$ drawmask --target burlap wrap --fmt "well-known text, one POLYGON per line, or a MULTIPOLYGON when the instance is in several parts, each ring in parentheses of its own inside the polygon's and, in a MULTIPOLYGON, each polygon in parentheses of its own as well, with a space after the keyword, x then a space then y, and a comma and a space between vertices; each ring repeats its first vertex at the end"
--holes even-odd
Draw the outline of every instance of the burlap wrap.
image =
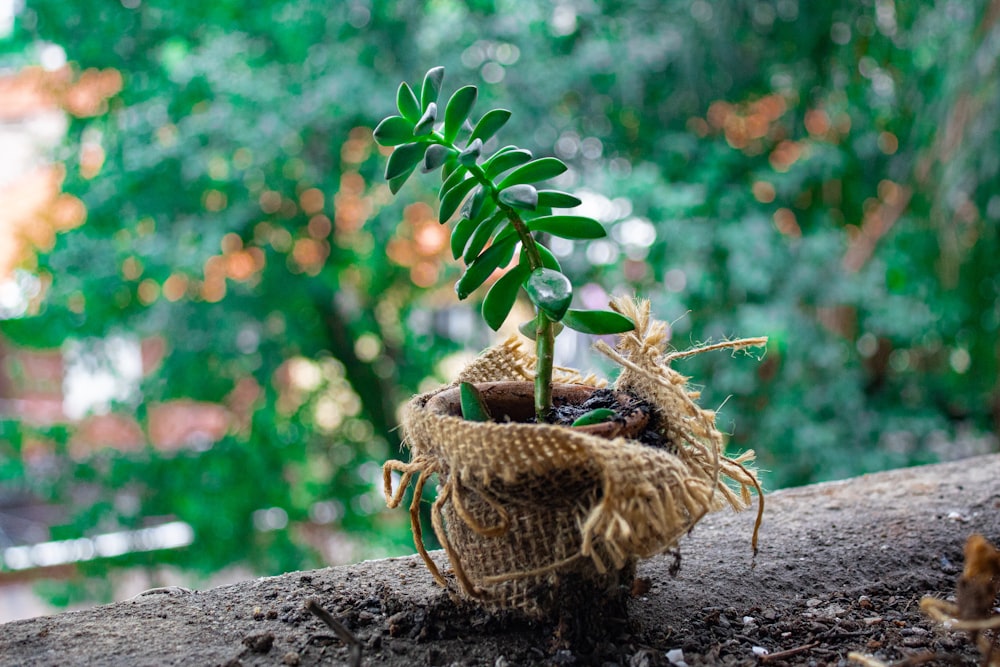
MULTIPOLYGON (((655 448, 624 438, 609 440, 559 426, 512 423, 472 422, 424 409, 434 392, 415 397, 406 408, 403 421, 405 441, 411 450, 411 462, 388 461, 384 468, 388 506, 397 507, 411 481, 416 480, 410 515, 416 546, 438 583, 449 585, 423 547, 419 510, 421 494, 428 477, 437 473, 441 489, 431 511, 433 527, 450 560, 460 592, 491 608, 515 607, 537 617, 548 612, 556 582, 569 575, 609 590, 630 578, 635 560, 667 550, 706 513, 727 505, 739 511, 751 503, 751 488, 760 489, 753 471, 744 464, 752 458, 752 451, 732 460, 722 455, 723 436, 715 427, 714 412, 699 408, 685 378, 668 366, 672 360, 713 349, 736 349, 762 345, 767 339, 746 339, 666 354, 666 325, 650 318, 648 302, 617 301, 611 306, 636 320, 637 330, 620 336, 615 349, 599 342, 597 347, 623 368, 613 387, 635 394, 655 406, 669 448, 655 448), (395 492, 392 488, 392 472, 402 473, 395 492)), ((534 357, 525 352, 515 337, 482 353, 454 382, 533 379, 534 357)), ((602 381, 560 368, 555 381, 600 386, 602 381)))

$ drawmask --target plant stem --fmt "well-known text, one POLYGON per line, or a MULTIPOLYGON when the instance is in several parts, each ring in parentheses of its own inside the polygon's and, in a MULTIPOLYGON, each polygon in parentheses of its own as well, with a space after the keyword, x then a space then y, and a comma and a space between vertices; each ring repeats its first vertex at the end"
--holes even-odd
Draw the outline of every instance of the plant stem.
POLYGON ((547 420, 551 407, 553 360, 554 356, 554 343, 553 322, 539 309, 536 316, 536 368, 534 396, 535 402, 536 421, 541 424, 547 420))
MULTIPOLYGON (((551 407, 553 362, 555 337, 553 322, 540 310, 536 310, 535 330, 536 346, 536 372, 534 384, 534 405, 537 423, 546 423, 551 407)), ((519 238, 527 258, 531 271, 544 267, 542 260, 530 231, 515 209, 500 202, 497 187, 478 164, 468 166, 469 173, 486 189, 498 208, 503 211, 519 238)), ((448 142, 439 134, 435 132, 433 136, 437 142, 454 149, 458 150, 452 142, 448 142)))
MULTIPOLYGON (((536 368, 534 384, 534 405, 537 424, 546 422, 551 409, 552 381, 554 349, 554 323, 540 310, 536 310, 535 330, 536 350, 536 368)), ((498 208, 502 210, 518 235, 527 257, 531 272, 543 266, 542 260, 530 231, 515 209, 500 202, 496 187, 486 175, 483 169, 477 165, 473 165, 469 169, 473 176, 488 189, 498 208)))

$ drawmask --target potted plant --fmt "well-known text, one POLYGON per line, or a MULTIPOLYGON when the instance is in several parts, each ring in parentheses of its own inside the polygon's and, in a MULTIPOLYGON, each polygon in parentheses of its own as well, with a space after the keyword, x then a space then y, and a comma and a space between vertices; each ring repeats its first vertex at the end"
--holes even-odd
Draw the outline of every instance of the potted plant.
POLYGON ((576 241, 605 237, 603 225, 591 218, 563 212, 581 204, 577 196, 541 185, 568 170, 557 157, 535 157, 527 150, 510 144, 487 153, 486 147, 512 114, 495 108, 470 123, 477 87, 464 85, 439 105, 444 69, 437 67, 427 71, 418 94, 404 81, 396 93, 398 113, 382 120, 373 131, 376 142, 393 148, 384 174, 394 195, 415 171, 441 171, 439 218, 443 225, 459 214, 451 233, 451 252, 467 266, 455 287, 460 300, 492 281, 481 304, 484 321, 498 331, 523 290, 536 315, 519 329, 535 346, 532 355, 515 336, 483 353, 450 386, 413 398, 403 416, 403 432, 412 455, 410 462, 390 461, 384 466, 387 503, 397 507, 410 483, 416 480, 410 512, 416 546, 437 582, 491 608, 515 607, 537 618, 594 598, 614 601, 632 578, 636 559, 667 550, 706 513, 728 503, 737 510, 749 505, 751 488, 760 488, 746 462, 753 453, 736 460, 722 456, 723 438, 714 425, 714 413, 698 406, 685 378, 670 367, 671 360, 712 349, 736 349, 765 344, 766 339, 744 339, 667 355, 666 325, 651 318, 648 303, 619 299, 607 310, 572 309, 573 286, 542 239, 550 235, 576 241), (588 334, 619 334, 615 349, 600 340, 596 346, 623 368, 611 390, 600 380, 553 366, 554 340, 564 326, 588 334), (431 513, 432 525, 452 565, 454 582, 445 577, 423 545, 419 510, 424 484, 435 473, 441 485, 431 513), (401 476, 393 490, 393 472, 401 476))

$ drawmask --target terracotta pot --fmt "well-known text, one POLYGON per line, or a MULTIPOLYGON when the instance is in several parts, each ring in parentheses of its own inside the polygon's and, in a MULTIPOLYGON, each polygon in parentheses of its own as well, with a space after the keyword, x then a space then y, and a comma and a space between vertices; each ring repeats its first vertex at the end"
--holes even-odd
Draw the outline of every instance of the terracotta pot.
MULTIPOLYGON (((502 422, 508 421, 525 423, 534 420, 534 384, 527 381, 499 381, 475 384, 495 421, 502 422)), ((623 410, 629 410, 618 419, 586 426, 571 427, 585 433, 610 439, 621 436, 636 437, 649 423, 649 412, 627 408, 627 396, 618 395, 623 410)), ((552 384, 553 405, 557 408, 569 404, 583 404, 597 388, 591 386, 570 384, 552 384)), ((460 388, 454 387, 436 395, 427 402, 427 409, 434 413, 461 416, 460 388)))

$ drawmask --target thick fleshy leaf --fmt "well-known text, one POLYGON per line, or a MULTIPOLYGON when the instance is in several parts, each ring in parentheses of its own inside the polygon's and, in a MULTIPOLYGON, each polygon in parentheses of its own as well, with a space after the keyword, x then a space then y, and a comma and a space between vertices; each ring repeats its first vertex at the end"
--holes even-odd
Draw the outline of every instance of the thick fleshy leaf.
POLYGON ((462 218, 466 218, 473 219, 479 222, 483 219, 481 214, 488 199, 486 193, 482 187, 478 187, 473 191, 472 196, 465 200, 460 213, 462 218))
POLYGON ((457 260, 462 256, 468 242, 478 226, 478 221, 467 218, 461 218, 453 228, 450 242, 453 258, 457 260))
POLYGON ((512 269, 502 276, 488 291, 482 306, 482 314, 487 324, 495 331, 499 329, 508 316, 513 307, 522 284, 530 272, 524 267, 519 266, 512 269))
POLYGON ((373 132, 373 138, 379 145, 386 146, 394 146, 413 141, 413 124, 405 118, 401 116, 390 116, 381 121, 376 127, 373 132))
POLYGON ((560 272, 545 268, 539 268, 531 272, 525 284, 525 288, 532 302, 553 321, 560 321, 566 312, 572 299, 572 286, 568 278, 560 272))
POLYGON ((445 110, 443 135, 448 142, 454 141, 473 107, 477 98, 478 91, 476 86, 468 85, 459 89, 452 95, 447 104, 445 110))
POLYGON ((443 166, 441 176, 443 182, 447 181, 453 174, 458 173, 461 175, 467 174, 467 169, 457 161, 457 154, 446 160, 443 166))
POLYGON ((597 408, 578 417, 571 425, 574 427, 594 425, 609 421, 617 416, 617 412, 608 408, 597 408))
POLYGON ((526 184, 516 184, 508 187, 500 191, 498 196, 501 203, 517 208, 525 210, 532 211, 537 208, 538 200, 538 193, 534 186, 526 184))
POLYGON ((506 218, 504 211, 497 211, 487 219, 481 222, 477 227, 466 247, 464 253, 463 260, 468 266, 481 253, 497 228, 506 218))
POLYGON ((636 326, 632 320, 618 313, 611 311, 589 310, 579 310, 569 309, 561 320, 567 327, 586 334, 599 335, 621 333, 633 330, 636 326))
POLYGON ((494 109, 486 113, 478 122, 473 130, 470 140, 478 138, 485 142, 495 135, 495 134, 509 119, 512 115, 510 111, 503 109, 494 109))
POLYGON ((455 185, 442 196, 439 211, 439 221, 443 223, 450 219, 468 194, 478 183, 475 178, 469 177, 455 185))
POLYGON ((501 181, 498 186, 500 190, 515 184, 534 183, 552 178, 565 172, 568 168, 560 159, 552 157, 545 157, 527 163, 517 168, 501 181))
POLYGON ((487 406, 480 392, 473 384, 467 382, 463 382, 459 384, 460 398, 460 402, 463 418, 468 421, 484 422, 492 419, 487 406))
POLYGON ((561 265, 550 250, 535 240, 535 246, 541 258, 543 267, 561 272, 561 265))
POLYGON ((502 239, 498 239, 469 266, 456 285, 456 291, 459 299, 465 299, 476 289, 482 285, 496 269, 507 264, 512 256, 517 242, 516 234, 502 239))
MULTIPOLYGON (((492 156, 483 163, 483 167, 486 168, 492 160, 496 159, 500 155, 511 151, 518 150, 518 147, 514 145, 508 145, 501 148, 494 152, 492 156)), ((470 141, 473 139, 470 137, 470 141)))
POLYGON ((530 161, 532 156, 531 152, 525 149, 516 149, 494 154, 483 166, 486 176, 492 180, 501 174, 513 168, 530 161))
POLYGON ((418 143, 414 142, 397 146, 387 160, 385 178, 390 181, 405 172, 410 171, 418 165, 422 160, 427 147, 427 143, 418 143))
POLYGON ((550 208, 572 208, 581 205, 582 201, 573 195, 563 192, 555 190, 538 190, 538 206, 550 208))
POLYGON ((424 173, 432 171, 442 166, 449 158, 458 153, 454 149, 440 144, 431 144, 427 149, 424 157, 422 169, 424 173))
POLYGON ((465 149, 463 149, 459 155, 459 162, 466 166, 471 166, 475 164, 480 156, 483 144, 480 139, 476 139, 468 143, 465 149))
POLYGON ((464 177, 468 172, 467 168, 456 163, 457 167, 445 178, 438 195, 439 200, 443 197, 446 192, 463 180, 464 177))
MULTIPOLYGON (((531 340, 536 340, 536 328, 537 324, 536 320, 534 319, 523 322, 517 326, 520 333, 531 340)), ((553 335, 558 336, 563 329, 562 323, 557 322, 552 323, 553 331, 553 335)))
POLYGON ((388 180, 390 191, 395 196, 415 170, 415 167, 412 167, 401 174, 400 174, 388 180))
POLYGON ((414 136, 418 137, 427 135, 431 133, 437 118, 437 105, 432 102, 426 109, 421 117, 415 125, 413 131, 414 136))
POLYGON ((401 115, 413 124, 419 120, 422 114, 422 108, 413 91, 407 83, 404 82, 400 84, 397 93, 397 107, 401 115))
POLYGON ((421 89, 421 109, 425 112, 431 103, 436 103, 442 85, 444 73, 444 68, 440 66, 431 69, 427 72, 424 78, 421 89))
POLYGON ((603 238, 608 234, 603 226, 597 221, 587 217, 563 215, 554 215, 536 218, 527 222, 527 226, 530 231, 548 233, 562 238, 574 240, 593 239, 603 238))

